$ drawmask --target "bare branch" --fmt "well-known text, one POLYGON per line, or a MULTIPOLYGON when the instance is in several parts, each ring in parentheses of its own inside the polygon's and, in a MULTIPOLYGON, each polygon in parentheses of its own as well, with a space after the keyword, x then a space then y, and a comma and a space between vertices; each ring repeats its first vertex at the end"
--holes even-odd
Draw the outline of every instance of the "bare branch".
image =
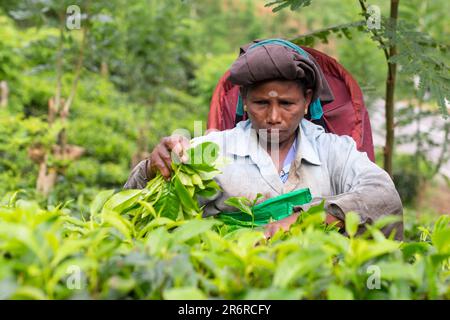
POLYGON ((59 16, 60 23, 59 26, 60 35, 57 54, 56 65, 56 88, 54 104, 54 109, 59 110, 61 102, 62 80, 62 69, 63 59, 64 37, 64 14, 60 13, 59 16))
POLYGON ((73 80, 71 90, 68 98, 64 105, 63 110, 64 114, 68 116, 70 108, 75 96, 77 89, 78 82, 80 77, 83 65, 84 56, 84 52, 86 44, 87 32, 87 27, 83 27, 82 30, 82 39, 81 41, 79 54, 75 71, 75 76, 73 80))
MULTIPOLYGON (((381 35, 378 31, 377 29, 369 29, 369 30, 372 34, 374 38, 380 45, 384 53, 387 62, 389 59, 389 55, 386 44, 385 43, 381 35)), ((364 0, 358 0, 362 10, 362 14, 366 20, 366 22, 369 16, 369 15, 367 11, 367 8, 365 4, 364 0)))

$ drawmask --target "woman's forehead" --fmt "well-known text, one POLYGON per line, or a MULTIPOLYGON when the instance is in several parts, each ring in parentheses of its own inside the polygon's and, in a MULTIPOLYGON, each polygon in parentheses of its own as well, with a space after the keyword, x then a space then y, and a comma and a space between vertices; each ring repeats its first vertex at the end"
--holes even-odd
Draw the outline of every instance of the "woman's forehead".
POLYGON ((272 81, 266 81, 262 83, 252 86, 252 87, 249 93, 252 96, 262 95, 274 98, 282 95, 283 96, 301 97, 302 94, 300 88, 299 84, 295 81, 283 80, 274 80, 272 81))

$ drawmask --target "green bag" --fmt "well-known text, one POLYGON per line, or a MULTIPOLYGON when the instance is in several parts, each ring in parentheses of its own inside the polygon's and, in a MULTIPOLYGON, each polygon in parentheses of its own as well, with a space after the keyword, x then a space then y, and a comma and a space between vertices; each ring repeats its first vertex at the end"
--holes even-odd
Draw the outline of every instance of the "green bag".
POLYGON ((236 212, 222 212, 216 217, 225 223, 231 225, 235 225, 245 227, 259 226, 267 224, 274 220, 280 220, 285 218, 292 214, 294 206, 302 205, 310 202, 312 198, 309 188, 297 190, 274 197, 264 201, 258 204, 253 207, 254 219, 254 225, 252 222, 252 217, 245 213, 240 211, 236 212))

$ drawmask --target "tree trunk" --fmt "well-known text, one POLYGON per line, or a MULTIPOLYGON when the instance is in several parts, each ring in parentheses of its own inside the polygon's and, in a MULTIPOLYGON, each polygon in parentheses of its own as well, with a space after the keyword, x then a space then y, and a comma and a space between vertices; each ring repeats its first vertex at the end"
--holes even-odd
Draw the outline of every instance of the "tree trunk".
POLYGON ((6 108, 8 104, 8 96, 9 92, 8 85, 6 81, 0 81, 0 107, 2 108, 6 108))
POLYGON ((108 64, 104 61, 102 61, 101 64, 100 73, 103 78, 108 79, 109 75, 109 71, 108 64))
MULTIPOLYGON (((392 172, 393 170, 392 163, 394 144, 394 99, 397 65, 388 61, 388 71, 386 83, 385 109, 386 131, 386 138, 384 150, 384 169, 392 178, 392 172)), ((395 35, 397 23, 399 0, 391 0, 390 13, 390 23, 395 35)), ((397 48, 394 39, 389 48, 389 59, 397 54, 397 48)))
POLYGON ((47 155, 45 155, 45 159, 39 165, 39 171, 36 186, 37 191, 45 196, 49 196, 48 195, 54 187, 56 182, 57 174, 57 172, 55 168, 48 168, 47 163, 47 155))

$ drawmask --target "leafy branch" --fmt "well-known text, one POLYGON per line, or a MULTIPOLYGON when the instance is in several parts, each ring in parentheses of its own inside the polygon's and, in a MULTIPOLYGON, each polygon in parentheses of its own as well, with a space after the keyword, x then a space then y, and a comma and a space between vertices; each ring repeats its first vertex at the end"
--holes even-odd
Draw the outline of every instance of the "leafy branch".
POLYGON ((202 210, 198 204, 199 197, 209 198, 215 195, 220 188, 213 178, 221 172, 215 166, 215 162, 218 157, 218 145, 210 142, 206 142, 187 150, 189 161, 185 163, 172 162, 173 173, 170 181, 165 181, 160 173, 149 182, 144 190, 124 190, 111 197, 105 204, 103 209, 107 212, 115 211, 130 216, 132 224, 138 232, 138 237, 142 237, 159 222, 166 220, 178 221, 199 216, 202 210), (153 219, 157 221, 152 224, 153 219))
POLYGON ((265 7, 276 6, 276 7, 272 9, 273 12, 277 12, 289 6, 290 6, 290 10, 296 10, 302 7, 305 7, 310 5, 311 4, 311 0, 277 0, 266 4, 265 3, 265 7))
POLYGON ((248 215, 252 218, 252 227, 256 224, 254 223, 255 215, 253 211, 254 206, 256 205, 259 200, 263 198, 262 194, 258 193, 253 201, 245 197, 231 197, 224 201, 224 204, 231 206, 236 208, 242 212, 248 215))
POLYGON ((301 35, 291 40, 290 41, 298 45, 313 46, 315 45, 315 40, 317 39, 324 43, 328 43, 328 37, 334 35, 338 37, 344 37, 348 39, 352 38, 351 34, 351 30, 354 29, 362 30, 366 20, 360 20, 354 22, 342 24, 337 25, 315 31, 301 35))
MULTIPOLYGON (((389 58, 388 46, 383 38, 383 33, 382 31, 384 26, 382 23, 380 29, 376 28, 372 28, 368 30, 370 31, 372 35, 372 39, 380 44, 380 49, 381 47, 383 51, 387 62, 389 58)), ((370 17, 366 4, 365 5, 365 0, 358 0, 361 8, 363 17, 364 17, 366 22, 367 22, 370 17)))

